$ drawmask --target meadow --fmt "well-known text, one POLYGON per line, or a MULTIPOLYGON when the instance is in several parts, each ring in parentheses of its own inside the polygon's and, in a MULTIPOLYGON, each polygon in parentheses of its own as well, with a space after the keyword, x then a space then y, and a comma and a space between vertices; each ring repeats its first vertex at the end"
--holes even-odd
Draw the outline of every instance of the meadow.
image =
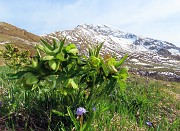
POLYGON ((57 131, 80 131, 78 130, 84 131, 88 130, 93 131, 177 131, 180 130, 180 83, 156 80, 128 73, 125 60, 129 56, 124 56, 121 60, 117 61, 115 59, 107 55, 104 59, 99 55, 102 44, 89 50, 89 57, 78 55, 78 50, 73 44, 65 45, 63 40, 59 42, 53 40, 53 44, 49 44, 45 41, 42 41, 42 45, 37 45, 37 55, 32 58, 29 57, 27 52, 20 52, 12 46, 7 47, 7 52, 3 52, 3 54, 10 54, 5 56, 2 55, 6 62, 6 66, 0 66, 0 130, 8 130, 57 131))

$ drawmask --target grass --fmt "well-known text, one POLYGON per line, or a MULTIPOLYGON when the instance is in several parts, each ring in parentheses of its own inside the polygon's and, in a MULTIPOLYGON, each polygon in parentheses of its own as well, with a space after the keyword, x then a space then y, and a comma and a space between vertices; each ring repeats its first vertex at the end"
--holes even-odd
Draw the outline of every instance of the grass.
MULTIPOLYGON (((96 109, 96 115, 90 130, 101 131, 126 130, 130 130, 155 131, 153 130, 162 131, 178 131, 180 128, 180 101, 179 96, 180 90, 179 83, 163 81, 155 80, 144 77, 135 76, 131 75, 128 81, 126 89, 124 91, 114 90, 110 96, 108 96, 100 101, 96 109), (146 123, 147 121, 152 122, 155 127, 149 127, 146 123)), ((32 92, 24 92, 22 87, 16 85, 16 81, 9 81, 7 78, 7 73, 11 71, 6 67, 0 67, 0 75, 1 73, 0 82, 1 92, 0 99, 3 103, 3 105, 0 109, 0 129, 3 130, 7 129, 8 130, 14 129, 15 130, 69 130, 73 128, 73 124, 70 122, 69 124, 69 119, 62 119, 54 114, 50 114, 50 109, 61 110, 60 104, 63 100, 60 95, 49 88, 45 89, 50 91, 32 92)), ((88 111, 84 118, 88 117, 88 111)))

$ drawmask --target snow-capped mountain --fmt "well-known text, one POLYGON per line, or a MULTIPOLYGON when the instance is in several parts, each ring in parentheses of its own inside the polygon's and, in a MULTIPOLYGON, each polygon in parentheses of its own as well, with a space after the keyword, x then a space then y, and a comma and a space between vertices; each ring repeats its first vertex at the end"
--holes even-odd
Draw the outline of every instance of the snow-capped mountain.
POLYGON ((75 43, 82 53, 87 54, 88 47, 99 44, 99 43, 104 42, 102 50, 102 55, 108 53, 114 55, 118 58, 122 57, 125 54, 129 54, 129 58, 126 64, 132 70, 140 74, 149 75, 154 77, 165 76, 167 75, 169 80, 174 79, 180 81, 180 48, 175 46, 171 43, 164 41, 138 36, 134 34, 121 31, 117 28, 105 25, 95 25, 97 26, 84 24, 78 26, 71 30, 60 31, 49 34, 42 36, 48 39, 53 39, 51 38, 60 39, 66 37, 67 41, 75 43))

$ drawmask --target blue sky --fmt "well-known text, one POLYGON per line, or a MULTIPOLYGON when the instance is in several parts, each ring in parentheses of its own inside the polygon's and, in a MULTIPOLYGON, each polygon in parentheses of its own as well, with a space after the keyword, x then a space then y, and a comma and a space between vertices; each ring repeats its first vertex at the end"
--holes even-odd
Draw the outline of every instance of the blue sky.
POLYGON ((171 42, 180 47, 180 4, 179 0, 0 0, 0 21, 6 22, 14 25, 36 34, 41 35, 46 33, 50 33, 54 31, 58 31, 68 29, 72 29, 78 25, 83 23, 90 24, 105 24, 117 27, 121 30, 127 32, 134 33, 141 36, 154 38, 171 42))

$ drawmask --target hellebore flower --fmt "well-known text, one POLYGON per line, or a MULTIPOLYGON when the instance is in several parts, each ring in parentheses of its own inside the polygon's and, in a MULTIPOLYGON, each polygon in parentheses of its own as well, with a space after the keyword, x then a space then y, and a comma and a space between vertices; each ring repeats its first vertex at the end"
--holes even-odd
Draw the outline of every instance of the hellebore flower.
POLYGON ((81 116, 87 112, 85 108, 81 107, 77 108, 76 114, 79 116, 81 116))
POLYGON ((153 123, 151 122, 146 122, 147 125, 151 127, 153 126, 153 123))

